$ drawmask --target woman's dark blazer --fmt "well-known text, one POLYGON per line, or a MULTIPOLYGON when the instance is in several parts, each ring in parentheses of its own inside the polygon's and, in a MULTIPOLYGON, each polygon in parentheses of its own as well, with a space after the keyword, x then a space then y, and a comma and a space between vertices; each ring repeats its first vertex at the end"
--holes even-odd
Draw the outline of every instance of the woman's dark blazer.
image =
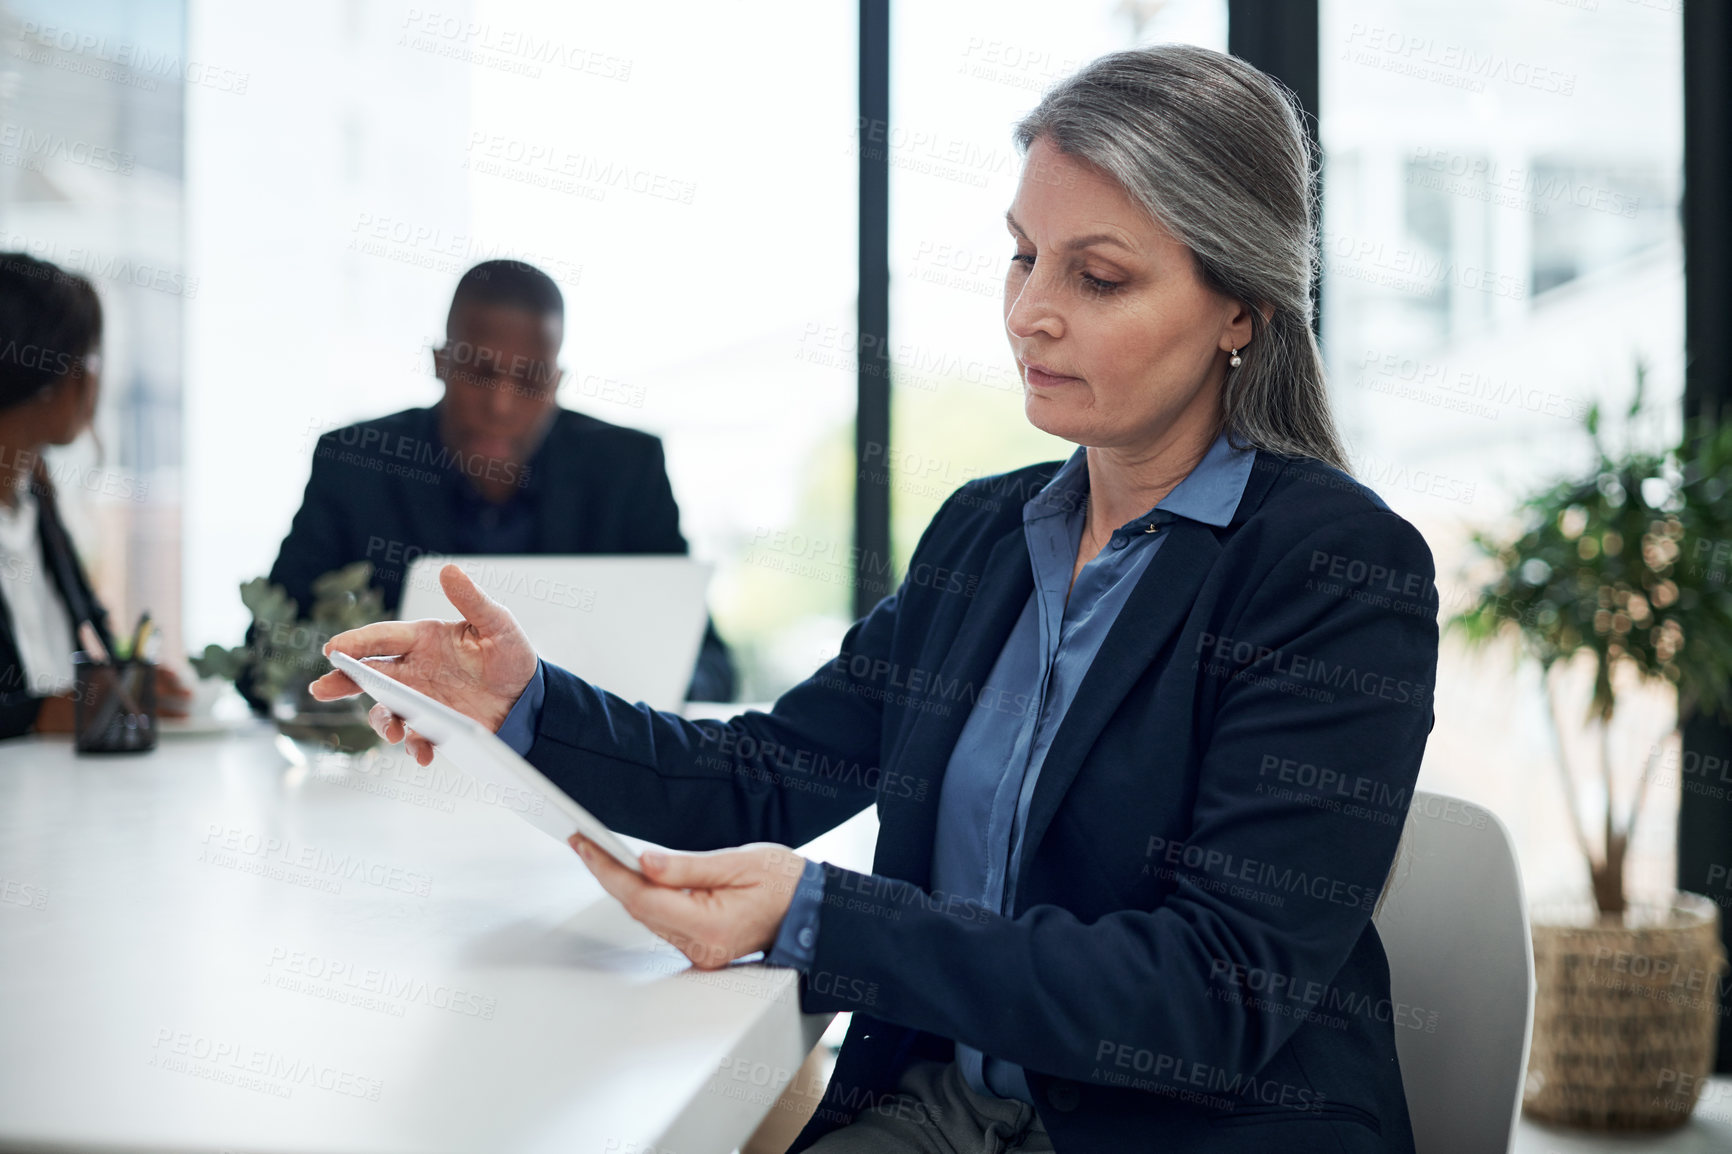
POLYGON ((530 760, 612 827, 680 849, 704 849, 764 840, 799 846, 872 803, 882 822, 872 876, 828 866, 814 962, 801 987, 805 1010, 855 1012, 825 1098, 794 1150, 868 1109, 899 1110, 892 1087, 914 1057, 950 1058, 956 1039, 1021 1066, 1058 1151, 1413 1152, 1395 1045, 1396 1030, 1437 1028, 1426 1008, 1390 1005, 1387 961, 1370 917, 1391 865, 1430 727, 1438 638, 1432 557, 1420 534, 1367 489, 1332 467, 1260 452, 1235 517, 1223 528, 1177 519, 1106 637, 1045 759, 1028 817, 1013 917, 929 890, 942 775, 974 699, 1033 587, 1020 506, 1055 474, 1057 461, 966 484, 944 503, 915 550, 906 581, 846 634, 841 654, 773 706, 723 722, 689 722, 633 705, 553 668, 530 760))
MULTIPOLYGON (((29 575, 28 579, 50 581, 67 606, 75 633, 67 639, 67 661, 70 669, 72 653, 80 647, 75 634, 78 623, 90 619, 105 645, 112 645, 108 631, 107 614, 93 592, 57 508, 54 491, 43 469, 37 468, 30 484, 39 504, 39 530, 47 572, 29 575)), ((35 724, 43 699, 30 693, 16 643, 11 609, 0 594, 0 739, 28 733, 35 724)))

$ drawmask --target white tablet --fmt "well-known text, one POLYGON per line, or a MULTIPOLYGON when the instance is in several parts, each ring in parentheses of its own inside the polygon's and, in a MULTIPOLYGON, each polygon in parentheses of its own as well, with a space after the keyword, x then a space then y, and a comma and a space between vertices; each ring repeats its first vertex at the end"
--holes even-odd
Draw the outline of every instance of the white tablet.
POLYGON ((639 858, 614 833, 482 725, 382 672, 376 667, 339 652, 331 652, 328 659, 373 698, 399 716, 461 768, 483 782, 526 795, 528 805, 510 807, 528 823, 564 844, 572 833, 581 833, 620 863, 641 874, 639 858))

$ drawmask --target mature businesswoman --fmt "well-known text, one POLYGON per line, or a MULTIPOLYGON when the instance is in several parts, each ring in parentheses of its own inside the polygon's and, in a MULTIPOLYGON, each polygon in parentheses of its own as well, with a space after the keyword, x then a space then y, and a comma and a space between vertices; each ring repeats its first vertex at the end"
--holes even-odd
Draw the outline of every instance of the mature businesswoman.
MULTIPOLYGON (((90 426, 99 392, 103 318, 99 299, 89 280, 21 252, 0 253, 0 739, 35 731, 70 732, 74 723, 72 654, 81 647, 75 631, 86 621, 112 651, 106 612, 94 594, 59 513, 54 486, 42 454, 47 447, 70 444, 90 426)), ((160 707, 169 714, 181 709, 187 694, 164 667, 158 685, 160 707)))
MULTIPOLYGON (((632 705, 535 658, 528 638, 454 568, 444 578, 467 623, 381 623, 334 639, 333 649, 398 659, 393 672, 489 724, 609 825, 687 852, 646 857, 647 881, 574 838, 587 864, 633 915, 707 968, 759 950, 802 971, 804 1007, 855 1013, 825 1098, 794 1148, 827 1152, 937 1150, 1412 1152, 1394 1031, 1436 1025, 1390 1003, 1387 963, 1370 917, 1390 867, 1429 727, 1437 641, 1431 555, 1417 531, 1344 473, 1309 321, 1314 256, 1310 156, 1297 117, 1276 84, 1240 60, 1192 47, 1164 46, 1104 56, 1054 88, 1016 130, 1027 161, 1010 209, 1004 321, 1033 424, 1082 445, 1071 458, 965 484, 937 513, 912 555, 908 580, 847 633, 839 656, 764 712, 699 723, 632 705), (800 860, 789 849, 874 804, 882 826, 871 876, 800 860)), ((431 747, 376 707, 375 726, 426 760, 431 747)), ((333 672, 315 690, 326 698, 355 691, 333 672)))

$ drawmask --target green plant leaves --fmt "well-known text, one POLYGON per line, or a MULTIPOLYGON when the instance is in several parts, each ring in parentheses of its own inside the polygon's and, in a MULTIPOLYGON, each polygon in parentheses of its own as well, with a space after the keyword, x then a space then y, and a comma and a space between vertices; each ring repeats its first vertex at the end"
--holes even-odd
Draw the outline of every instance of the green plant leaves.
POLYGON ((1675 450, 1608 452, 1600 442, 1597 406, 1586 424, 1599 458, 1590 474, 1557 482, 1520 505, 1526 529, 1512 541, 1474 533, 1475 548, 1493 561, 1494 574, 1468 608, 1450 619, 1448 626, 1475 644, 1514 632, 1544 668, 1584 652, 1593 654, 1597 670, 1590 714, 1609 720, 1616 707, 1610 672, 1621 664, 1679 689, 1681 711, 1697 709, 1732 720, 1732 486, 1732 422, 1702 427, 1675 450))
POLYGON ((247 646, 226 649, 212 644, 189 660, 200 677, 221 676, 238 682, 248 676, 251 690, 264 701, 273 702, 301 692, 307 684, 330 668, 321 650, 331 636, 385 618, 381 592, 370 585, 373 569, 371 561, 360 561, 320 576, 311 585, 314 599, 309 616, 300 618, 296 601, 280 586, 260 577, 240 585, 241 600, 252 615, 253 625, 247 646))

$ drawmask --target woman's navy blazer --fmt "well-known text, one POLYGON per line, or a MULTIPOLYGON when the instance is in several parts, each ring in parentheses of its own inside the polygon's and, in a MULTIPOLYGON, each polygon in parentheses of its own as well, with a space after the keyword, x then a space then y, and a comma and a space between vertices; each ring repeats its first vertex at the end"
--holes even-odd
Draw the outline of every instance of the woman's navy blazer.
MULTIPOLYGON (((81 647, 76 626, 88 620, 104 645, 113 650, 106 611, 94 592, 59 512, 56 495, 45 466, 39 457, 29 483, 39 505, 38 533, 47 572, 25 576, 29 580, 48 580, 64 602, 74 629, 66 640, 66 669, 72 669, 72 654, 81 647)), ((0 739, 26 734, 35 726, 44 699, 34 693, 25 676, 11 608, 0 595, 0 739)))
POLYGON ((764 840, 799 846, 872 804, 881 822, 873 875, 828 867, 814 964, 801 985, 804 1009, 855 1014, 826 1096, 794 1150, 868 1109, 908 1111, 893 1095, 899 1073, 917 1056, 948 1060, 958 1039, 1021 1066, 1057 1150, 1413 1152, 1396 1051, 1396 1030, 1440 1028, 1431 1010, 1391 1003, 1387 960, 1370 918, 1392 863, 1432 722, 1438 611, 1431 552, 1415 528, 1340 470, 1260 451, 1237 514, 1222 529, 1179 518, 1109 632, 1046 758, 1029 813, 1013 917, 929 890, 941 778, 976 694, 1033 588, 1021 507, 1060 467, 1057 461, 967 483, 947 500, 920 539, 901 587, 849 630, 838 656, 763 712, 695 723, 629 703, 552 667, 530 760, 616 830, 693 851, 764 840))

